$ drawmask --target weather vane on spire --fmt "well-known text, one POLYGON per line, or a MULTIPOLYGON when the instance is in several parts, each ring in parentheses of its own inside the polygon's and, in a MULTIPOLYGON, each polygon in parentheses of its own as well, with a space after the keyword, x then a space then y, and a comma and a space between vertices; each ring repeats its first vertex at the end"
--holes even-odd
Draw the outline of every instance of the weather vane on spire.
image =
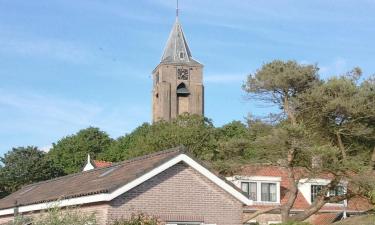
POLYGON ((179 0, 177 0, 176 13, 176 17, 180 16, 179 15, 179 0))

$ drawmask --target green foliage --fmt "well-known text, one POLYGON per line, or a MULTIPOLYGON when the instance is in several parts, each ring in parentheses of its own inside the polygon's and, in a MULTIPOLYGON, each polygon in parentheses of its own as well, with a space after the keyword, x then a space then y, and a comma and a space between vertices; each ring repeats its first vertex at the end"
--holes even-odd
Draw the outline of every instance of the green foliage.
POLYGON ((211 122, 205 118, 195 115, 186 115, 188 114, 180 116, 176 119, 169 122, 161 121, 151 125, 145 124, 139 127, 131 133, 119 138, 113 146, 107 151, 100 155, 102 158, 109 161, 114 161, 123 160, 163 150, 181 145, 186 146, 189 152, 195 156, 202 159, 209 159, 213 158, 213 149, 215 149, 215 130, 211 122))
POLYGON ((64 172, 67 174, 73 173, 81 171, 88 153, 94 158, 98 158, 96 156, 100 155, 100 153, 107 151, 113 142, 113 139, 110 138, 108 134, 98 129, 99 128, 90 127, 85 129, 84 129, 73 135, 65 137, 60 140, 56 143, 53 143, 53 146, 49 153, 48 152, 49 157, 55 164, 64 169, 64 172))
POLYGON ((36 147, 29 146, 27 147, 22 147, 14 148, 10 151, 4 155, 4 157, 0 158, 0 162, 4 165, 0 170, 0 192, 3 192, 3 195, 15 191, 21 187, 21 186, 36 182, 50 179, 62 175, 63 173, 62 169, 56 166, 46 157, 46 153, 37 149, 36 147))
MULTIPOLYGON (((298 117, 303 120, 309 130, 315 134, 319 134, 320 138, 333 143, 341 150, 341 157, 357 157, 361 156, 368 164, 372 153, 372 149, 375 144, 375 85, 370 80, 366 80, 358 85, 356 79, 352 79, 353 76, 358 79, 359 74, 355 75, 349 76, 334 77, 315 86, 305 93, 299 96, 296 101, 298 117)), ((356 73, 360 73, 359 69, 355 69, 356 73)))
POLYGON ((254 74, 249 75, 246 83, 244 84, 243 89, 248 93, 252 94, 252 97, 257 97, 264 101, 278 104, 282 108, 284 107, 283 102, 285 98, 295 96, 303 92, 318 82, 319 82, 318 69, 316 65, 301 65, 294 61, 285 61, 275 60, 266 64, 265 64, 254 74))
POLYGON ((279 224, 281 225, 312 225, 310 223, 306 222, 288 222, 284 223, 279 224))
POLYGON ((26 224, 41 225, 87 225, 89 224, 92 225, 96 225, 96 219, 94 214, 90 214, 82 212, 77 208, 72 208, 62 209, 56 206, 50 208, 45 212, 41 213, 38 217, 26 217, 20 216, 16 217, 14 221, 7 224, 8 225, 22 225, 26 224))
POLYGON ((160 225, 163 223, 156 218, 143 214, 139 214, 137 215, 133 214, 130 219, 125 219, 117 220, 111 225, 160 225))

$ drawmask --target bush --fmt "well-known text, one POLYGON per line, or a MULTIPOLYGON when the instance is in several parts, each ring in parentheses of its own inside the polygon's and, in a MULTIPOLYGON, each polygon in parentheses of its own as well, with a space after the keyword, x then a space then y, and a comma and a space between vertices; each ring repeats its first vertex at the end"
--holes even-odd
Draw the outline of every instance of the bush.
POLYGON ((89 215, 82 212, 77 208, 68 208, 63 210, 56 206, 55 206, 48 209, 43 213, 39 216, 34 218, 32 217, 28 217, 20 216, 16 217, 14 221, 7 224, 10 225, 22 225, 26 224, 41 225, 97 225, 94 213, 89 215))
POLYGON ((139 214, 137 215, 133 214, 130 219, 121 219, 116 221, 111 225, 161 225, 164 224, 157 219, 157 218, 143 214, 139 214))
POLYGON ((286 222, 284 223, 279 224, 281 225, 312 225, 310 223, 306 222, 286 222))

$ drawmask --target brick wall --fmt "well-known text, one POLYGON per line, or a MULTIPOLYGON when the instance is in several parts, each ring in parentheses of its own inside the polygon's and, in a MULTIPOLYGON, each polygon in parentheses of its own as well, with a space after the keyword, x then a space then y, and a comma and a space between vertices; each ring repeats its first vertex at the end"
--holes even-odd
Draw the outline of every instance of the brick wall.
POLYGON ((156 216, 165 221, 197 221, 209 224, 226 225, 238 225, 242 224, 242 203, 240 202, 193 169, 183 163, 179 163, 171 168, 138 186, 130 191, 112 201, 108 213, 109 221, 113 221, 117 218, 129 218, 132 213, 144 213, 149 215, 156 216))
MULTIPOLYGON (((90 214, 94 213, 96 217, 98 225, 105 225, 107 224, 107 220, 108 204, 94 204, 92 205, 88 205, 82 206, 78 209, 83 213, 87 213, 90 214)), ((14 218, 13 215, 8 215, 10 216, 6 216, 0 217, 0 225, 13 221, 14 218)), ((45 212, 34 212, 32 213, 27 213, 23 215, 26 217, 36 217, 42 215, 40 214, 45 212)))
POLYGON ((1 216, 0 219, 0 225, 5 224, 13 220, 13 216, 1 216))

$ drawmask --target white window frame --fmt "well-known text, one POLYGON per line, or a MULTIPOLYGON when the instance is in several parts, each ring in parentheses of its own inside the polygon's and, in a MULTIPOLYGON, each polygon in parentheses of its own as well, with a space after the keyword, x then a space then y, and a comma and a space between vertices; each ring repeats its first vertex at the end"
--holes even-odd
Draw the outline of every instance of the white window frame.
MULTIPOLYGON (((307 178, 299 180, 298 188, 299 190, 305 198, 310 205, 312 204, 311 199, 311 194, 312 196, 311 190, 311 186, 314 185, 320 185, 325 186, 329 184, 331 180, 327 179, 323 179, 319 178, 313 179, 308 179, 307 178)), ((327 206, 344 206, 347 204, 347 200, 344 200, 344 201, 336 203, 326 203, 327 206)), ((347 182, 343 181, 341 182, 340 182, 338 186, 342 186, 344 194, 346 193, 347 187, 347 182)), ((329 193, 326 195, 329 196, 329 193)))
POLYGON ((242 182, 252 182, 257 183, 257 200, 253 202, 255 203, 270 204, 280 204, 280 187, 281 177, 260 176, 249 176, 251 177, 243 176, 236 176, 232 177, 229 177, 226 179, 234 183, 237 187, 242 188, 241 186, 242 182), (269 201, 262 201, 261 198, 261 184, 264 183, 271 183, 276 184, 276 200, 275 202, 269 201))

